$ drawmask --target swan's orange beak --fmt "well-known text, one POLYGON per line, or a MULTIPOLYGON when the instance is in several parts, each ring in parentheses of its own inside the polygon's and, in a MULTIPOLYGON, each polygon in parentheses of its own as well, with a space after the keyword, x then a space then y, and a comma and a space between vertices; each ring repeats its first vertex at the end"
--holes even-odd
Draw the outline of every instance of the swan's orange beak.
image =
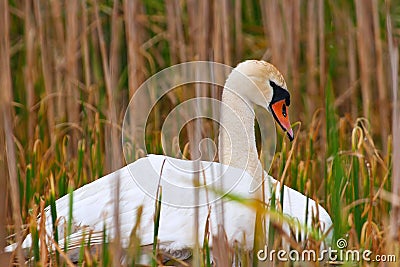
POLYGON ((292 130, 289 118, 286 102, 285 100, 281 100, 271 104, 271 111, 275 119, 281 127, 287 134, 289 138, 290 141, 293 141, 294 137, 293 130, 292 130))

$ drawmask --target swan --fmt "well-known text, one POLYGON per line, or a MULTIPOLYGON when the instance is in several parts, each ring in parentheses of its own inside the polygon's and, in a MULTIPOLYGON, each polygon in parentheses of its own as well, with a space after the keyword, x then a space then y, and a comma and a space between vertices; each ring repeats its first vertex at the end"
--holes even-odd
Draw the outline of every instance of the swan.
MULTIPOLYGON (((83 233, 92 230, 92 244, 102 240, 101 236, 105 225, 109 236, 113 237, 115 228, 113 218, 114 206, 115 178, 120 177, 119 216, 121 241, 124 248, 128 246, 131 231, 136 221, 139 208, 141 206, 141 216, 139 232, 141 245, 144 246, 153 244, 153 227, 155 199, 146 192, 157 190, 160 183, 163 187, 163 197, 175 199, 174 205, 162 205, 161 210, 158 237, 160 249, 168 252, 183 251, 196 245, 196 231, 193 227, 194 215, 197 208, 198 216, 198 240, 204 240, 204 228, 209 214, 210 216, 210 233, 216 234, 222 217, 227 240, 231 245, 238 242, 247 249, 252 249, 254 237, 255 213, 253 209, 234 200, 223 199, 223 213, 217 204, 208 202, 210 198, 219 200, 220 194, 206 186, 198 191, 197 203, 207 203, 193 209, 194 195, 193 190, 186 190, 176 195, 171 185, 186 187, 193 183, 193 173, 182 171, 194 168, 191 161, 172 158, 164 155, 148 155, 116 171, 73 191, 73 211, 71 241, 76 237, 78 246, 83 233), (146 191, 141 187, 142 182, 150 181, 146 191)), ((271 199, 271 189, 267 187, 263 197, 257 185, 264 176, 267 183, 276 186, 277 198, 280 198, 280 183, 265 172, 258 157, 255 139, 254 120, 255 116, 253 108, 256 105, 268 110, 291 141, 295 137, 289 121, 288 109, 290 98, 283 75, 270 63, 257 60, 247 60, 237 65, 226 81, 222 96, 222 109, 228 109, 236 115, 236 120, 231 117, 228 112, 221 112, 221 123, 225 130, 219 130, 219 163, 201 161, 200 166, 207 166, 200 175, 208 178, 205 185, 216 184, 212 177, 220 177, 222 181, 220 190, 248 199, 263 198, 267 201, 271 199), (254 86, 242 81, 241 75, 246 75, 254 86), (250 188, 256 181, 255 190, 250 188)), ((310 225, 312 214, 318 214, 322 230, 326 232, 332 225, 331 218, 324 208, 302 194, 284 185, 284 193, 282 210, 284 214, 295 219, 302 225, 310 225)), ((59 238, 64 236, 65 221, 69 217, 69 195, 56 200, 57 216, 65 220, 59 220, 59 238)), ((50 234, 52 230, 50 207, 45 208, 46 221, 46 231, 50 234)), ((29 234, 22 244, 22 248, 29 248, 33 242, 29 234)))

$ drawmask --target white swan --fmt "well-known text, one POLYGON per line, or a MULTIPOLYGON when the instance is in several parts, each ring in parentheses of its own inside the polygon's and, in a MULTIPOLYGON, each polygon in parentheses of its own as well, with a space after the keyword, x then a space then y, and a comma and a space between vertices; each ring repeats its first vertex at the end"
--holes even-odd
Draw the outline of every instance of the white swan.
MULTIPOLYGON (((250 193, 249 188, 254 178, 260 180, 263 174, 256 147, 254 129, 254 105, 258 105, 270 111, 277 122, 292 140, 294 135, 289 122, 287 107, 290 103, 290 97, 283 77, 273 65, 263 61, 250 60, 239 64, 226 80, 226 88, 232 89, 223 91, 222 102, 232 109, 240 119, 243 127, 222 112, 221 123, 227 131, 220 131, 219 141, 220 145, 219 150, 220 163, 201 162, 209 167, 205 169, 204 176, 210 180, 206 183, 213 183, 213 177, 221 176, 223 180, 223 191, 228 191, 246 198, 258 198, 260 193, 250 193), (240 79, 239 72, 247 76, 256 86, 249 86, 240 79), (243 140, 244 133, 250 137, 243 140), (231 179, 233 177, 241 179, 231 179)), ((119 202, 121 238, 123 245, 128 246, 130 233, 136 220, 138 206, 143 206, 140 230, 141 246, 153 243, 153 233, 154 199, 144 193, 135 181, 142 179, 153 181, 156 189, 162 167, 163 194, 173 194, 173 190, 168 190, 168 183, 181 186, 192 185, 193 176, 178 169, 189 169, 194 165, 189 161, 175 159, 161 155, 149 155, 74 191, 73 196, 73 236, 81 236, 83 230, 91 229, 100 236, 105 222, 109 233, 113 236, 113 214, 114 210, 113 201, 115 182, 115 177, 120 176, 121 189, 119 202)), ((161 208, 160 226, 158 238, 161 248, 167 251, 178 251, 195 245, 195 232, 193 228, 195 208, 182 208, 164 205, 161 208)), ((251 249, 253 245, 255 217, 253 210, 235 201, 224 200, 224 227, 230 245, 237 241, 242 243, 245 248, 251 249)), ((327 230, 332 224, 330 217, 323 207, 319 206, 316 213, 316 203, 295 190, 285 186, 284 190, 283 213, 295 218, 302 224, 306 224, 306 203, 308 203, 308 226, 311 221, 311 214, 318 214, 323 229, 327 230)), ((68 195, 56 200, 58 217, 68 218, 69 206, 69 199, 68 195)), ((184 194, 164 196, 177 198, 176 204, 185 206, 189 203, 194 203, 194 191, 186 190, 184 194)), ((209 208, 204 205, 198 208, 199 216, 199 240, 203 241, 204 229, 209 208)), ((211 205, 211 233, 216 233, 220 212, 216 206, 211 205)), ((207 198, 216 197, 217 193, 211 190, 200 190, 198 202, 204 203, 207 198)), ((49 206, 46 210, 46 230, 51 234, 52 226, 49 206)), ((271 184, 277 184, 279 198, 279 182, 263 173, 271 184)), ((63 220, 60 220, 59 231, 60 238, 64 236, 63 220)), ((31 239, 29 235, 23 243, 23 247, 31 247, 31 239)), ((267 201, 272 197, 268 187, 264 194, 267 201)), ((97 239, 92 236, 92 244, 97 239)))

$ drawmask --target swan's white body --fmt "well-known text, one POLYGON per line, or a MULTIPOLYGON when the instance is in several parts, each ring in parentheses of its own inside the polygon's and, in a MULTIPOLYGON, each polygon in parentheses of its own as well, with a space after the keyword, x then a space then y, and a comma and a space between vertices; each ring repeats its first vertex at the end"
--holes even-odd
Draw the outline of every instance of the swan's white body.
MULTIPOLYGON (((78 233, 71 242, 79 245, 83 229, 88 234, 89 230, 93 230, 95 236, 100 237, 105 223, 111 237, 114 229, 114 206, 115 178, 120 177, 121 192, 119 201, 121 238, 124 246, 129 245, 129 237, 135 221, 138 207, 142 205, 143 209, 141 220, 141 245, 148 245, 153 243, 154 214, 155 210, 155 200, 143 192, 131 176, 131 172, 140 174, 153 173, 147 171, 153 167, 161 171, 161 166, 166 157, 159 155, 150 155, 139 160, 74 191, 73 198, 73 231, 78 233)), ((179 208, 162 204, 159 233, 160 247, 168 251, 179 250, 194 246, 195 240, 193 227, 194 223, 194 208, 179 208)), ((228 239, 232 243, 237 241, 243 244, 246 248, 251 249, 253 244, 255 217, 255 212, 250 208, 233 200, 224 200, 224 226, 228 239), (244 235, 246 239, 246 244, 242 243, 244 235)), ((226 177, 238 175, 242 177, 230 193, 247 199, 256 198, 254 194, 249 193, 249 186, 253 178, 248 174, 239 169, 222 165, 214 162, 205 172, 204 176, 209 177, 222 169, 226 177)), ((290 188, 285 185, 283 208, 283 213, 298 220, 301 224, 305 225, 306 218, 305 214, 307 199, 304 195, 290 188)), ((183 172, 178 174, 175 165, 188 167, 192 162, 169 158, 165 162, 162 173, 163 179, 185 186, 191 183, 193 179, 183 172)), ((68 219, 69 205, 69 196, 67 195, 57 200, 57 214, 59 218, 68 219)), ((199 240, 203 240, 205 226, 208 213, 208 206, 199 206, 199 240)), ((331 226, 331 220, 326 210, 319 206, 319 217, 321 224, 325 230, 331 226)), ((218 219, 214 208, 214 203, 211 203, 211 232, 216 235, 218 219)), ((308 199, 308 222, 311 222, 311 213, 317 214, 315 201, 308 199)), ((51 216, 49 206, 46 210, 46 229, 49 234, 52 230, 51 216)), ((271 185, 278 183, 276 192, 280 193, 279 182, 268 176, 271 185)), ((64 235, 64 223, 59 226, 60 240, 64 235)), ((266 186, 265 195, 267 201, 271 196, 269 186, 266 186)), ((194 197, 193 193, 188 192, 186 196, 176 196, 187 202, 187 196, 194 197)), ((22 247, 30 247, 32 241, 28 237, 22 247)), ((224 187, 229 187, 233 184, 227 183, 224 187)), ((158 180, 158 176, 148 178, 158 180)), ((209 194, 213 194, 210 189, 209 194)))
MULTIPOLYGON (((73 198, 73 230, 76 236, 81 236, 83 229, 88 232, 89 228, 100 236, 105 223, 110 237, 114 234, 114 206, 115 178, 120 177, 119 215, 121 239, 124 246, 128 245, 131 231, 135 223, 138 207, 143 206, 140 231, 141 245, 153 244, 155 201, 136 182, 138 177, 145 177, 150 181, 158 181, 163 164, 161 184, 165 181, 184 187, 193 184, 193 175, 179 171, 178 165, 190 170, 192 162, 159 155, 150 155, 74 191, 73 198)), ((224 91, 222 101, 230 106, 242 121, 244 127, 238 127, 237 123, 222 115, 221 121, 227 132, 220 132, 220 159, 220 163, 203 162, 207 167, 200 180, 212 181, 221 171, 225 173, 221 177, 225 188, 218 189, 248 199, 260 198, 260 190, 252 194, 249 190, 254 178, 260 179, 263 174, 267 177, 265 185, 265 199, 267 204, 271 197, 270 186, 276 184, 278 199, 280 190, 278 182, 263 172, 259 161, 255 144, 254 125, 254 113, 252 105, 256 104, 266 107, 272 98, 272 91, 267 88, 268 83, 262 81, 269 78, 282 87, 286 86, 280 73, 268 63, 257 61, 247 61, 240 64, 236 69, 249 76, 262 92, 268 103, 266 104, 244 92, 246 104, 240 104, 233 94, 224 91), (250 139, 243 140, 244 131, 250 139), (224 147, 228 143, 232 144, 228 150, 224 147), (231 179, 233 176, 241 179, 231 179)), ((195 209, 174 207, 163 203, 161 207, 160 225, 158 237, 161 248, 167 251, 181 250, 195 245, 195 230, 193 229, 195 209)), ((236 201, 224 199, 223 204, 224 227, 228 240, 232 245, 236 240, 248 249, 252 249, 254 237, 255 213, 252 209, 236 201)), ((284 186, 283 213, 299 221, 301 225, 310 224, 312 214, 318 214, 323 230, 327 230, 332 224, 330 217, 322 206, 317 207, 315 202, 296 191, 284 186)), ((221 212, 214 203, 198 207, 199 230, 198 228, 199 241, 203 240, 206 222, 210 206, 210 232, 215 235, 221 218, 221 212)), ((68 195, 56 200, 57 215, 68 221, 69 199, 68 195)), ((176 195, 176 204, 194 203, 195 194, 189 189, 183 194, 176 195)), ((241 84, 232 73, 225 86, 245 90, 245 84, 241 84)), ((211 198, 217 193, 209 188, 200 192, 200 203, 205 203, 204 198, 211 198)), ((52 225, 49 207, 46 211, 46 230, 51 233, 52 225)), ((60 240, 64 235, 64 227, 61 219, 59 226, 60 240)), ((31 241, 29 235, 22 247, 30 247, 31 241)), ((163 194, 168 194, 168 190, 163 190, 163 194)), ((162 198, 175 197, 170 195, 162 198)), ((156 192, 147 192, 154 195, 156 192)))

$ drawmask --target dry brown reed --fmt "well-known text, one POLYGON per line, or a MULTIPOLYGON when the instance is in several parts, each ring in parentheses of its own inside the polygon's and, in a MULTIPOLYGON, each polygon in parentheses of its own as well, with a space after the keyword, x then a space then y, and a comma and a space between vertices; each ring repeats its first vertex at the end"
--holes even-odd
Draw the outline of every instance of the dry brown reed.
MULTIPOLYGON (((8 183, 10 190, 10 195, 13 213, 11 213, 12 219, 16 233, 16 241, 18 245, 16 252, 17 254, 18 263, 23 267, 25 262, 20 244, 22 243, 22 225, 21 212, 19 204, 19 192, 17 172, 16 157, 13 129, 13 120, 14 114, 12 105, 13 99, 13 94, 11 78, 10 55, 10 35, 9 28, 10 22, 8 1, 0 1, 1 16, 0 27, 0 34, 2 37, 0 43, 0 84, 2 89, 1 92, 0 113, 2 118, 0 120, 3 133, 5 146, 4 148, 5 155, 4 162, 7 162, 7 167, 5 168, 9 171, 3 173, 2 176, 7 177, 8 175, 8 183)), ((2 203, 3 206, 6 203, 2 203)))
POLYGON ((317 4, 315 0, 310 0, 307 4, 307 52, 306 61, 308 66, 307 79, 307 93, 308 97, 307 106, 309 109, 309 114, 312 114, 316 106, 317 106, 316 99, 318 99, 319 92, 318 88, 317 79, 318 70, 317 63, 317 27, 314 26, 317 24, 317 17, 318 13, 316 12, 317 4))
MULTIPOLYGON (((68 27, 65 32, 66 36, 65 43, 65 66, 64 64, 65 72, 64 74, 65 80, 66 106, 68 121, 70 125, 79 125, 80 118, 79 117, 79 111, 80 107, 79 102, 79 93, 77 84, 78 80, 78 43, 79 45, 78 30, 79 21, 78 17, 79 5, 77 0, 73 0, 65 2, 66 18, 66 23, 68 27)), ((72 129, 70 134, 71 136, 71 156, 76 156, 76 149, 78 142, 78 136, 76 130, 72 129)), ((43 52, 47 53, 48 49, 44 48, 43 52)), ((49 129, 53 132, 52 125, 49 129)), ((47 75, 51 75, 50 69, 47 75)))
MULTIPOLYGON (((25 21, 24 28, 25 26, 26 57, 25 80, 25 85, 26 89, 27 99, 26 105, 29 110, 33 107, 35 103, 34 80, 34 66, 35 52, 34 47, 35 29, 32 15, 31 11, 32 7, 30 1, 25 1, 25 21)), ((34 137, 34 133, 37 122, 37 117, 33 115, 29 117, 28 128, 28 137, 33 143, 34 137)))
POLYGON ((373 22, 373 33, 374 37, 373 41, 375 50, 376 81, 376 85, 378 92, 378 100, 377 106, 380 112, 379 113, 381 125, 381 130, 380 134, 382 139, 382 146, 384 151, 386 152, 387 146, 387 138, 384 137, 388 136, 390 127, 389 124, 389 111, 390 111, 387 107, 388 100, 387 99, 386 78, 384 72, 384 67, 383 50, 381 36, 381 32, 379 23, 379 17, 378 0, 371 0, 372 9, 371 14, 373 22))
MULTIPOLYGON (((50 98, 53 94, 53 89, 52 70, 53 66, 51 65, 50 58, 50 53, 51 49, 49 46, 49 37, 46 33, 45 25, 47 25, 43 18, 42 12, 47 9, 42 9, 41 4, 38 0, 34 4, 34 9, 35 15, 37 22, 37 29, 40 47, 41 62, 43 79, 44 79, 44 86, 46 94, 50 98)), ((48 99, 47 104, 47 111, 48 129, 49 136, 54 136, 55 119, 54 112, 54 107, 52 99, 48 99)), ((51 138, 51 142, 54 142, 53 138, 51 138)))
POLYGON ((360 70, 360 80, 362 96, 363 100, 363 113, 364 117, 369 118, 371 110, 371 87, 370 80, 371 76, 372 60, 369 56, 371 50, 372 38, 372 33, 369 27, 369 23, 371 22, 369 17, 370 13, 369 12, 370 2, 363 3, 355 1, 357 20, 357 47, 360 70))
MULTIPOLYGON (((400 208, 397 200, 400 193, 400 165, 395 163, 400 161, 400 138, 398 138, 400 135, 400 102, 399 87, 398 83, 399 81, 398 77, 399 73, 399 60, 398 41, 394 38, 392 28, 392 22, 390 17, 388 14, 386 19, 387 27, 388 40, 390 59, 390 72, 393 101, 393 114, 392 118, 393 132, 393 176, 392 191, 393 195, 392 197, 393 209, 391 217, 390 237, 395 240, 400 240, 400 208)), ((398 245, 396 249, 399 249, 398 245)))
MULTIPOLYGON (((6 221, 7 215, 7 211, 6 207, 7 199, 7 176, 3 174, 0 178, 0 203, 4 203, 0 206, 0 250, 3 250, 6 245, 6 238, 7 234, 6 230, 7 220, 6 221)), ((2 152, 0 155, 0 171, 3 173, 7 173, 6 163, 6 159, 4 154, 2 152)), ((1 151, 5 151, 5 136, 4 131, 0 131, 0 147, 1 151)), ((4 125, 3 121, 3 117, 1 115, 0 120, 0 125, 4 125)), ((0 261, 1 265, 4 262, 0 261)))

